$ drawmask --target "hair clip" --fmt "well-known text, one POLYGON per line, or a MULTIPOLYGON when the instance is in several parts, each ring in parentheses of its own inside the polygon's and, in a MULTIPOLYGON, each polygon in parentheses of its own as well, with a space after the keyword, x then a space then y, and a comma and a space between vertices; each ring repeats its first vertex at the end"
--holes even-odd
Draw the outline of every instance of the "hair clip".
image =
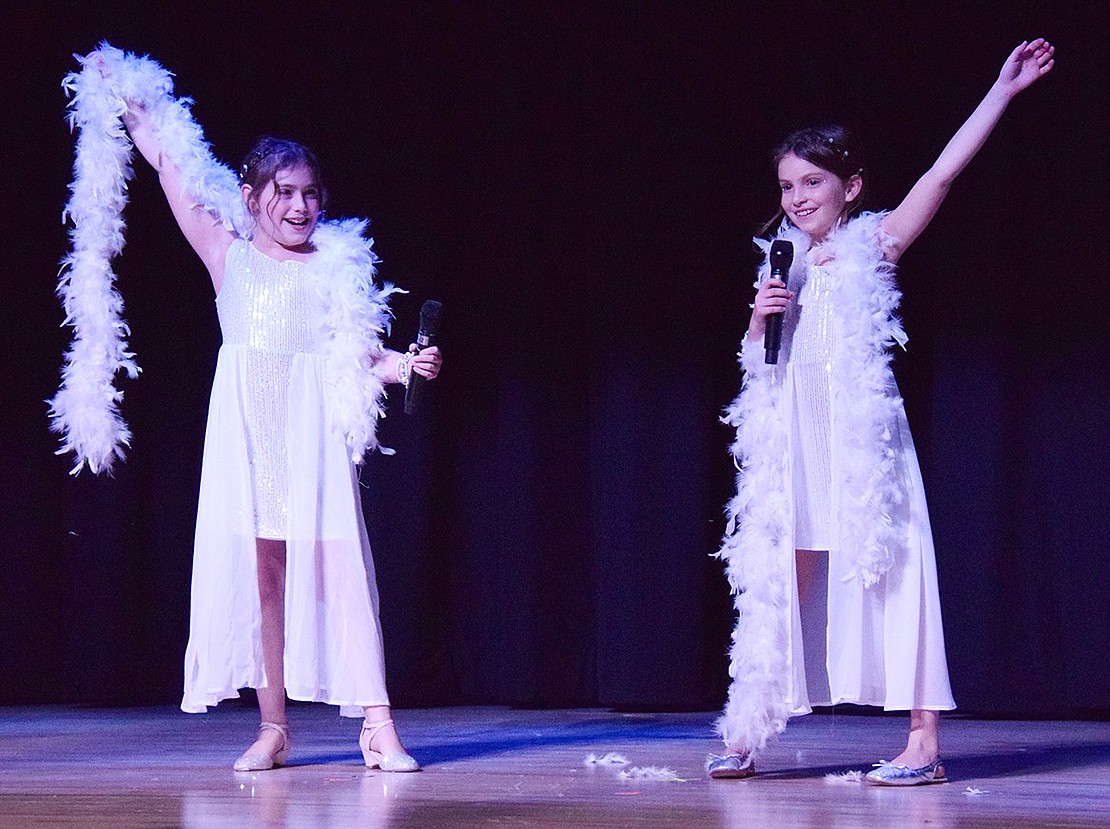
POLYGON ((245 180, 251 169, 257 165, 264 157, 264 153, 260 150, 256 150, 248 156, 239 169, 239 178, 241 182, 245 180))
POLYGON ((828 145, 833 152, 841 156, 842 159, 847 160, 849 156, 849 150, 839 148, 834 138, 826 136, 822 136, 822 138, 828 145))

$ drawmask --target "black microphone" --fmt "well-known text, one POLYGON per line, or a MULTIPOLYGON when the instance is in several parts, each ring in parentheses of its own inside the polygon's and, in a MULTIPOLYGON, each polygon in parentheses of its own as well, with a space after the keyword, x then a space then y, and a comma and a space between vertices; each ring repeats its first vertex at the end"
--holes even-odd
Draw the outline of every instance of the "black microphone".
MULTIPOLYGON (((786 285, 794 253, 792 242, 780 239, 773 242, 769 253, 771 278, 780 280, 786 285)), ((775 313, 767 316, 764 343, 766 364, 777 364, 781 341, 783 313, 775 313)))
MULTIPOLYGON (((433 345, 438 332, 443 307, 441 302, 429 299, 423 303, 420 314, 420 323, 416 341, 417 353, 433 345)), ((404 406, 405 413, 410 415, 415 412, 426 378, 412 370, 406 390, 404 406)))

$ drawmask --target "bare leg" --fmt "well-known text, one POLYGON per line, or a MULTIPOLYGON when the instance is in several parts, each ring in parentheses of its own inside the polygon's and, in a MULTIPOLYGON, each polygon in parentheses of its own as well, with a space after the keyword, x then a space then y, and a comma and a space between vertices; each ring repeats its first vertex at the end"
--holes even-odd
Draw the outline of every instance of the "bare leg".
MULTIPOLYGON (((744 745, 734 744, 726 744, 726 755, 722 757, 711 756, 707 762, 706 769, 710 778, 719 779, 743 779, 755 775, 755 767, 752 754, 744 745)), ((803 604, 815 581, 821 562, 816 551, 800 549, 795 551, 795 565, 799 604, 803 604)))
MULTIPOLYGON (((284 540, 256 539, 258 581, 260 602, 261 624, 260 632, 267 686, 256 689, 262 721, 286 724, 284 676, 284 613, 286 550, 284 540)), ((267 729, 260 732, 257 740, 247 753, 273 753, 281 748, 283 739, 280 733, 267 729)))
MULTIPOLYGON (((754 775, 755 769, 752 753, 748 748, 740 744, 726 744, 724 757, 711 756, 707 762, 707 770, 709 777, 717 779, 742 779, 754 775)), ((795 565, 799 604, 803 604, 815 581, 821 561, 815 551, 800 549, 795 551, 795 565)))
POLYGON ((919 768, 931 763, 939 757, 939 712, 930 710, 912 710, 910 728, 906 749, 892 762, 904 764, 911 768, 919 768))
MULTIPOLYGON (((375 734, 370 748, 384 754, 403 754, 407 753, 399 738, 396 728, 392 726, 386 726, 375 734)), ((365 721, 371 724, 391 719, 391 710, 389 706, 364 706, 363 711, 365 721)))
POLYGON ((799 602, 802 603, 810 591, 820 564, 817 551, 807 550, 797 550, 795 555, 799 602))

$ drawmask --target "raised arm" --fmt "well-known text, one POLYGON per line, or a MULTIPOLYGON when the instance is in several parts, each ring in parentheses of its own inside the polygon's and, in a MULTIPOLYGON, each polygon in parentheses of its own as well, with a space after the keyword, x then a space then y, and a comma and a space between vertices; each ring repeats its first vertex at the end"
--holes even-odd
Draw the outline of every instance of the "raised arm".
POLYGON ((172 212, 186 239, 208 269, 217 293, 222 283, 225 257, 234 235, 209 213, 194 203, 184 190, 181 170, 164 154, 148 115, 141 106, 131 103, 122 119, 137 150, 158 173, 160 182, 172 212))
POLYGON ((1031 42, 1023 42, 1008 57, 997 79, 985 97, 948 143, 930 170, 921 177, 898 207, 883 220, 883 228, 894 241, 885 252, 886 259, 894 263, 928 225, 944 200, 952 183, 983 145, 1012 98, 1053 68, 1054 47, 1041 37, 1031 42))

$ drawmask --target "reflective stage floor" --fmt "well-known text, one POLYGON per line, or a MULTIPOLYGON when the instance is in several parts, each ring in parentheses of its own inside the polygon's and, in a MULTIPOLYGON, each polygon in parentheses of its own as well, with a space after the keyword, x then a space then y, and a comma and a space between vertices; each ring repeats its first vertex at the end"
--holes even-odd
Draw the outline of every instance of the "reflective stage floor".
POLYGON ((709 781, 702 770, 707 754, 717 750, 710 713, 625 714, 602 710, 522 710, 490 707, 399 710, 394 715, 404 741, 426 769, 418 774, 385 774, 363 767, 357 744, 358 720, 341 720, 333 707, 298 705, 289 708, 294 748, 290 767, 259 773, 234 773, 231 764, 253 738, 258 713, 242 705, 226 705, 207 715, 186 715, 170 708, 96 709, 0 708, 0 828, 52 827, 329 828, 399 829, 449 827, 721 827, 732 829, 815 827, 1110 827, 1110 723, 943 720, 942 737, 949 783, 910 789, 873 788, 838 777, 900 751, 907 718, 835 713, 799 718, 758 760, 760 775, 746 781, 709 781), (611 753, 622 755, 625 765, 586 763, 611 753))

